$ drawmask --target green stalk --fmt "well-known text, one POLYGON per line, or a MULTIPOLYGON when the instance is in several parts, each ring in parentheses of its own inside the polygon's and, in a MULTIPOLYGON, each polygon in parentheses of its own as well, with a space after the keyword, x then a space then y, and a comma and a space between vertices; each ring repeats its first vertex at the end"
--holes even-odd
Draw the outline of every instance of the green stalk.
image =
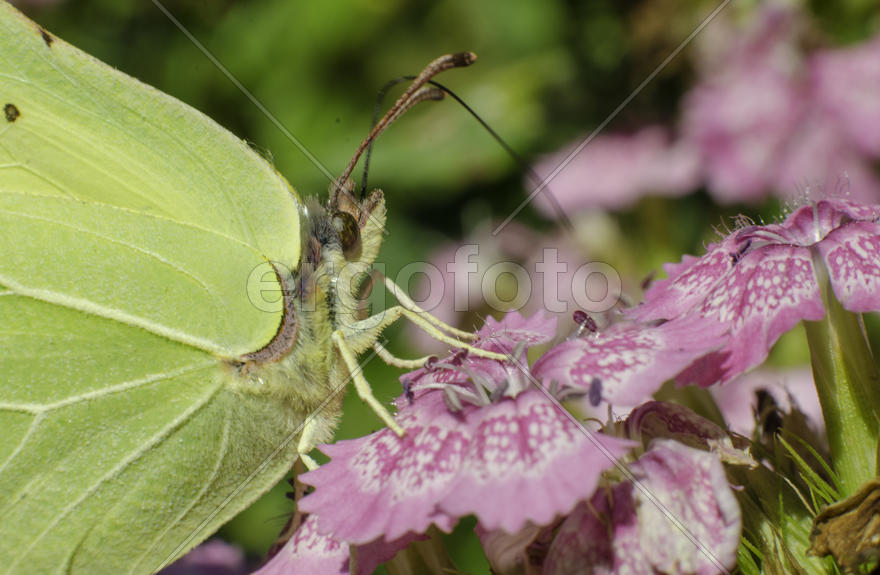
POLYGON ((813 265, 827 315, 823 320, 805 323, 813 374, 826 426, 833 466, 840 479, 839 491, 843 497, 851 495, 865 482, 877 475, 877 452, 880 415, 880 378, 860 315, 844 309, 833 293, 825 264, 814 251, 813 265))

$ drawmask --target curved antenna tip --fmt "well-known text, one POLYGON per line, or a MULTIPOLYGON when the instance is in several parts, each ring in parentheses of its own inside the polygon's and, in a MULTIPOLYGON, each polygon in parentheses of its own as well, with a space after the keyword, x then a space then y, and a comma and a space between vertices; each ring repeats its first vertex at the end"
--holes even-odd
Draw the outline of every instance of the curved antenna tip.
POLYGON ((455 67, 465 67, 470 65, 477 60, 477 55, 472 52, 459 52, 461 53, 452 54, 451 58, 455 67))

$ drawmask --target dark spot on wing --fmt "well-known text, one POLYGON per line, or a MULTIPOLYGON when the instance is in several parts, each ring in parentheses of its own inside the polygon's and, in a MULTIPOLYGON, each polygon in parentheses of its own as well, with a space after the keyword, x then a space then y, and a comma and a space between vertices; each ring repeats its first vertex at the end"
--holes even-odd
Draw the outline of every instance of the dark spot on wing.
POLYGON ((21 114, 19 110, 15 105, 11 103, 7 103, 4 107, 4 111, 5 115, 7 121, 11 123, 16 121, 21 114))
POLYGON ((41 28, 40 29, 40 34, 42 38, 46 45, 50 47, 54 40, 54 37, 45 30, 41 28))

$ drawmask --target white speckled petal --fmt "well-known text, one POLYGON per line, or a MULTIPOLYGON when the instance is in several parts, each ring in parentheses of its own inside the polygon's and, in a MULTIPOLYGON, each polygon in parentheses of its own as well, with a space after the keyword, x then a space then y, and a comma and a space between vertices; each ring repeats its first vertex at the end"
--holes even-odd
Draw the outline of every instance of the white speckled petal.
POLYGON ((569 513, 579 501, 589 498, 595 490, 602 472, 614 465, 615 460, 625 453, 633 443, 594 432, 586 433, 572 422, 567 413, 551 403, 542 391, 531 389, 513 399, 500 402, 489 407, 469 412, 467 419, 471 437, 462 467, 451 486, 451 490, 439 503, 440 508, 450 515, 459 516, 475 514, 485 530, 502 529, 510 534, 518 531, 529 522, 539 525, 549 524, 555 517, 569 513))
POLYGON ((655 575, 659 573, 685 573, 697 575, 715 575, 735 566, 741 527, 741 513, 718 458, 713 455, 670 440, 658 440, 631 468, 641 485, 662 503, 662 509, 643 494, 642 490, 630 483, 622 483, 594 495, 589 506, 580 504, 562 525, 550 548, 544 567, 544 575, 655 575), (688 530, 690 537, 674 524, 667 512, 688 530), (704 549, 697 548, 693 540, 699 541, 704 549))
POLYGON ((662 508, 650 501, 637 488, 634 492, 638 505, 640 540, 642 548, 658 571, 665 573, 692 573, 696 575, 715 575, 721 571, 720 565, 732 570, 736 563, 736 551, 739 545, 741 528, 741 512, 735 497, 728 484, 724 469, 716 455, 692 448, 672 440, 655 440, 651 448, 630 468, 646 489, 663 504, 662 508), (674 516, 689 532, 690 537, 672 524, 667 514, 674 516), (703 548, 698 549, 693 540, 699 541, 703 548))
POLYGON ((716 322, 707 322, 696 316, 668 322, 658 326, 647 324, 618 324, 593 336, 565 341, 545 353, 534 365, 533 374, 544 381, 554 380, 563 385, 589 390, 597 378, 600 383, 602 400, 618 405, 635 405, 648 398, 667 380, 677 375, 699 358, 721 347, 727 339, 722 335, 726 328, 716 322))
POLYGON ((260 569, 253 575, 349 575, 349 545, 338 542, 326 535, 321 535, 317 530, 317 520, 316 516, 309 516, 283 547, 260 569))
POLYGON ((734 259, 732 255, 737 253, 738 249, 735 239, 729 238, 723 242, 709 246, 705 255, 701 257, 685 255, 679 263, 667 263, 662 267, 669 278, 656 281, 645 293, 643 303, 626 311, 628 317, 638 320, 672 319, 684 315, 691 309, 699 305, 707 293, 721 277, 733 268, 734 259))
POLYGON ((850 311, 859 312, 880 311, 880 226, 873 222, 855 222, 840 227, 829 234, 818 246, 826 265, 836 297, 850 311))
MULTIPOLYGON (((288 542, 258 571, 253 575, 350 575, 350 546, 318 531, 317 515, 309 515, 288 542)), ((388 542, 381 539, 357 547, 354 554, 356 558, 356 567, 354 575, 370 575, 381 564, 391 559, 400 551, 414 541, 426 538, 416 534, 408 534, 407 536, 388 542)))
POLYGON ((516 532, 528 522, 543 525, 568 512, 580 501, 591 496, 603 471, 628 449, 632 442, 592 433, 600 448, 540 392, 532 388, 513 399, 508 398, 481 408, 470 406, 457 414, 449 413, 439 392, 422 395, 397 418, 407 432, 401 439, 386 429, 361 439, 344 441, 323 448, 333 460, 316 470, 302 476, 302 481, 317 488, 299 503, 302 510, 318 514, 320 529, 341 540, 359 544, 384 536, 389 541, 410 532, 423 533, 432 522, 447 532, 462 515, 475 514, 484 528, 516 532))
MULTIPOLYGON (((726 381, 763 362, 776 340, 803 319, 816 321, 824 317, 825 312, 813 271, 809 250, 800 246, 782 245, 768 245, 745 255, 734 269, 723 278, 706 296, 698 311, 701 316, 728 326, 731 331, 730 342, 719 352, 724 361, 720 379, 726 381)), ((694 381, 704 385, 713 384, 712 380, 694 381)))
POLYGON ((447 531, 455 524, 455 519, 437 511, 436 504, 449 490, 449 486, 460 468, 469 437, 461 416, 448 411, 439 392, 420 396, 413 405, 402 410, 396 421, 408 432, 401 439, 387 428, 362 438, 342 441, 321 448, 332 460, 318 469, 300 476, 303 482, 315 486, 315 491, 300 500, 300 510, 318 515, 321 532, 332 533, 336 539, 355 544, 363 544, 382 536, 387 540, 393 540, 409 532, 423 533, 432 523, 447 531))
POLYGON ((880 229, 877 222, 880 208, 842 200, 823 200, 796 210, 783 223, 743 228, 710 247, 706 255, 700 258, 686 257, 681 263, 666 266, 670 279, 660 281, 646 293, 644 303, 628 311, 628 317, 640 320, 672 319, 692 314, 727 327, 731 335, 729 343, 715 353, 705 356, 677 378, 678 382, 705 385, 728 380, 763 362, 776 340, 801 320, 820 320, 825 313, 813 267, 812 252, 816 249, 825 259, 836 295, 848 310, 860 312, 880 309, 880 229))

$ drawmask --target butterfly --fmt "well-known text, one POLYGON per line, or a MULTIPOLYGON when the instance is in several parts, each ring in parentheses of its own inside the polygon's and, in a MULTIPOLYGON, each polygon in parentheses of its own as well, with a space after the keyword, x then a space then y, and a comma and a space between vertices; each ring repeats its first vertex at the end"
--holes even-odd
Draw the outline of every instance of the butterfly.
MULTIPOLYGON (((308 452, 331 437, 340 412, 341 392, 349 383, 386 424, 401 433, 390 412, 372 395, 357 358, 371 348, 389 364, 412 368, 423 360, 399 360, 376 342, 383 328, 405 317, 438 339, 486 356, 463 341, 469 336, 424 313, 390 279, 383 282, 401 305, 364 318, 356 293, 380 246, 387 213, 380 190, 358 198, 344 173, 326 202, 304 201, 272 166, 243 142, 194 109, 99 62, 34 24, 5 2, 0 5, 0 185, 0 430, 0 573, 150 573, 172 562, 276 484, 299 458, 314 468, 308 452)), ((421 97, 420 86, 413 84, 375 134, 421 97)), ((455 55, 425 70, 421 85, 445 67, 461 65, 469 56, 455 55)))

